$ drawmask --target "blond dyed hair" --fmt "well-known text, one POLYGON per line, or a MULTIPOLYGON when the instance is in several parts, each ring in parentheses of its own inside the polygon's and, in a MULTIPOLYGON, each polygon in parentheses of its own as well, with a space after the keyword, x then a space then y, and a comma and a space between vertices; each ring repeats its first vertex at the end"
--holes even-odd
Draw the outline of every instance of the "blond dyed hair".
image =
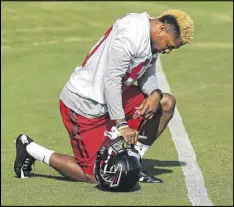
POLYGON ((192 41, 194 33, 194 25, 193 21, 189 15, 187 13, 180 10, 172 9, 174 10, 169 10, 163 13, 159 16, 159 18, 165 16, 165 15, 169 15, 173 16, 176 20, 180 30, 180 40, 181 40, 183 44, 189 43, 192 41))

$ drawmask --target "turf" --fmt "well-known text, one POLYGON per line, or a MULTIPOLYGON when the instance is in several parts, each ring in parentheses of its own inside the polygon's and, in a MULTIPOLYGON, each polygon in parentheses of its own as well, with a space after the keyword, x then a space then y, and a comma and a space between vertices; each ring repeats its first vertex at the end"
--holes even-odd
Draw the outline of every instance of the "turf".
POLYGON ((139 189, 130 193, 113 193, 100 191, 95 185, 83 183, 69 182, 52 169, 44 164, 37 162, 33 178, 20 180, 16 178, 12 168, 15 157, 15 147, 14 140, 18 134, 23 132, 28 134, 40 144, 58 152, 72 154, 68 136, 61 119, 59 109, 59 94, 75 67, 81 64, 90 49, 111 24, 121 15, 127 12, 142 12, 146 11, 153 16, 157 16, 166 9, 177 8, 184 10, 191 14, 195 22, 195 37, 193 43, 175 51, 170 55, 161 57, 162 64, 173 93, 177 100, 177 106, 188 134, 197 156, 197 161, 203 174, 210 199, 214 205, 233 205, 233 78, 233 17, 232 2, 218 2, 1 2, 1 113, 1 205, 69 205, 106 205, 191 205, 188 196, 183 173, 180 164, 177 153, 168 128, 147 153, 144 160, 144 168, 163 179, 165 183, 157 185, 141 184, 139 189))

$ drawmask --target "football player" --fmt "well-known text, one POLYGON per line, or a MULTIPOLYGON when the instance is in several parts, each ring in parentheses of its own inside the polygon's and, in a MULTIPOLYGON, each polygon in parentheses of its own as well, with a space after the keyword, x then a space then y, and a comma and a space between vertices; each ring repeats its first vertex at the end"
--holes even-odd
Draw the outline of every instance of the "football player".
MULTIPOLYGON (((129 13, 117 19, 90 51, 81 66, 76 67, 74 71, 65 85, 60 95, 60 108, 62 119, 70 137, 70 142, 75 156, 72 156, 58 153, 48 149, 34 142, 29 136, 22 134, 17 137, 16 146, 17 150, 14 168, 16 175, 20 178, 27 177, 32 169, 32 164, 37 160, 41 161, 49 165, 63 175, 75 181, 84 181, 93 183, 97 182, 94 176, 94 164, 97 157, 97 152, 105 138, 104 131, 108 131, 115 125, 127 144, 134 144, 142 157, 149 148, 161 134, 173 116, 176 102, 175 98, 170 94, 162 92, 158 87, 156 75, 156 60, 160 54, 169 54, 172 50, 180 48, 184 44, 190 43, 193 37, 194 28, 193 21, 188 14, 180 10, 168 10, 156 18, 150 17, 147 12, 141 13, 129 13), (138 134, 147 136, 146 140, 138 140, 138 134)), ((145 173, 141 172, 139 182, 157 183, 163 181, 156 177, 150 176, 145 173)))

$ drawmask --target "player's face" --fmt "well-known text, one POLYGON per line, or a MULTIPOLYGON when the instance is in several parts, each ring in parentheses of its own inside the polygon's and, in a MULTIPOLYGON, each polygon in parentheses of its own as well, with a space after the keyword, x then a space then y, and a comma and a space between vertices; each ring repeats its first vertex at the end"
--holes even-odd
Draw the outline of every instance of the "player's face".
POLYGON ((175 39, 171 33, 167 32, 165 26, 163 25, 156 29, 158 30, 152 31, 151 36, 151 42, 152 52, 155 53, 169 54, 173 49, 178 49, 182 44, 180 40, 175 39))

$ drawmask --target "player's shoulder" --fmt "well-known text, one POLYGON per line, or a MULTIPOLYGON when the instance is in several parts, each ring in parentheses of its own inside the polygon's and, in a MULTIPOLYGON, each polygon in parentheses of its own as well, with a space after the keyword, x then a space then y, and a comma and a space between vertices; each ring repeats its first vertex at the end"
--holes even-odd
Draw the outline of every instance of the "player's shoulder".
POLYGON ((121 46, 128 47, 135 54, 140 54, 144 52, 150 51, 150 23, 148 14, 146 12, 144 13, 129 13, 121 17, 117 20, 116 25, 118 40, 121 40, 121 46))
POLYGON ((149 26, 149 18, 150 18, 147 12, 142 12, 144 13, 129 13, 125 14, 118 19, 117 22, 120 27, 125 27, 131 29, 139 30, 150 27, 149 26))

